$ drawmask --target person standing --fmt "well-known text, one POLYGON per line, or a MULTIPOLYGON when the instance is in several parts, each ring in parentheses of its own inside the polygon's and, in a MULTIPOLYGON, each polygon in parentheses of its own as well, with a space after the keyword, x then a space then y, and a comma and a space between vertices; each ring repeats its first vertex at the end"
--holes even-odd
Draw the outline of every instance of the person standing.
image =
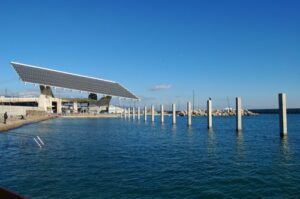
POLYGON ((8 115, 6 111, 4 114, 4 123, 5 125, 8 118, 8 115))

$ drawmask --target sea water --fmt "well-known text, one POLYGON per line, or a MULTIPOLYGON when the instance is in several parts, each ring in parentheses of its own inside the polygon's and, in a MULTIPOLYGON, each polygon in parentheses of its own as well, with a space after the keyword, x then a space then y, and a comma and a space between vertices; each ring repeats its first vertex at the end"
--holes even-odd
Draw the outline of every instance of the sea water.
POLYGON ((278 119, 278 115, 260 115, 243 118, 243 132, 235 133, 235 117, 213 117, 213 130, 207 130, 207 122, 205 117, 193 118, 192 128, 187 127, 187 118, 178 117, 176 126, 171 124, 172 117, 165 117, 165 124, 160 124, 160 118, 156 116, 156 122, 139 120, 111 119, 56 119, 26 126, 0 134, 0 186, 4 187, 19 193, 29 198, 64 198, 183 198, 300 198, 300 115, 288 115, 288 137, 280 138, 278 119), (41 149, 33 140, 38 135, 45 144, 41 149))

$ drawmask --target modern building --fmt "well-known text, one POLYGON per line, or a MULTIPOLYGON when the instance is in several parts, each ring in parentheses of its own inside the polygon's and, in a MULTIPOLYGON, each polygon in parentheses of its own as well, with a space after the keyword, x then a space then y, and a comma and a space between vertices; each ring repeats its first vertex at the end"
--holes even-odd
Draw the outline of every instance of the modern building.
POLYGON ((0 97, 0 112, 10 112, 11 114, 22 115, 26 114, 26 111, 33 110, 44 111, 48 113, 56 113, 60 114, 64 112, 76 113, 81 112, 87 112, 95 114, 105 112, 109 112, 109 107, 112 97, 117 97, 126 99, 139 100, 139 98, 118 83, 113 81, 64 72, 36 66, 14 62, 10 62, 12 66, 17 73, 21 81, 22 81, 26 84, 33 84, 40 87, 40 96, 35 98, 18 98, 0 97), (87 98, 82 99, 80 98, 59 98, 55 96, 52 91, 54 89, 62 89, 72 91, 79 91, 87 94, 87 98), (100 100, 96 99, 99 94, 104 96, 100 100))

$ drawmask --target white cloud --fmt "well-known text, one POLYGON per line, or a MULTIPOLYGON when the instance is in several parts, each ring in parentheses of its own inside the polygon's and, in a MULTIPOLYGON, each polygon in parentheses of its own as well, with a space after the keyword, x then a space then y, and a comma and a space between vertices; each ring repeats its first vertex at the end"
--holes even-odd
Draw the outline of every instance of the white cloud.
POLYGON ((150 90, 152 91, 156 91, 167 90, 171 88, 173 86, 169 84, 159 84, 161 85, 156 85, 151 88, 150 90))

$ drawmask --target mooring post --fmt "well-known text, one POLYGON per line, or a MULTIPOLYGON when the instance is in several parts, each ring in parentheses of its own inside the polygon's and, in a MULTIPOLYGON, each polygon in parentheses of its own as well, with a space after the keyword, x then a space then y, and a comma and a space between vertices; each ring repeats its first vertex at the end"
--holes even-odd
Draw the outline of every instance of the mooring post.
POLYGON ((161 123, 164 123, 164 107, 162 103, 161 108, 161 123))
POLYGON ((146 123, 147 119, 147 107, 145 105, 144 110, 144 120, 146 123))
POLYGON ((137 115, 138 113, 137 117, 139 121, 140 119, 140 107, 138 107, 137 115))
POLYGON ((242 131, 242 106, 241 97, 237 97, 236 100, 236 130, 237 132, 242 131))
POLYGON ((133 120, 135 120, 135 108, 134 107, 132 108, 133 120))
POLYGON ((151 107, 151 114, 152 122, 156 121, 155 120, 155 114, 154 116, 155 112, 153 104, 151 107))
POLYGON ((287 112, 286 108, 287 110, 286 103, 286 94, 284 93, 280 93, 278 94, 279 108, 279 114, 280 130, 280 135, 283 136, 287 135, 287 112))
POLYGON ((175 124, 176 124, 176 104, 174 104, 176 103, 172 104, 172 111, 173 115, 172 113, 173 117, 172 123, 175 124))
POLYGON ((127 115, 125 107, 123 110, 125 120, 126 118, 127 120, 127 115))
POLYGON ((207 125, 208 129, 212 129, 213 126, 212 121, 212 100, 210 99, 208 100, 207 101, 207 125))
POLYGON ((191 103, 189 102, 187 102, 187 117, 188 115, 187 119, 188 117, 187 121, 187 125, 190 126, 192 125, 192 116, 191 103))

